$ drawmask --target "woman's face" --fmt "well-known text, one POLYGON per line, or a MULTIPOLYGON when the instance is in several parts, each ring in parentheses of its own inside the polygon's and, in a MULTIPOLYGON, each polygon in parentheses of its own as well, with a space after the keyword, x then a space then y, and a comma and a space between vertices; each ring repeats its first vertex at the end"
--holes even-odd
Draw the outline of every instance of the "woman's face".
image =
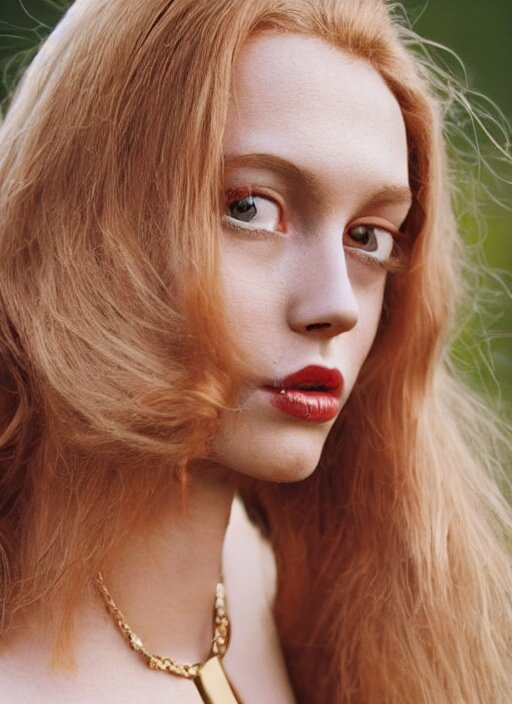
POLYGON ((245 47, 236 66, 234 87, 225 137, 225 211, 221 252, 223 285, 230 329, 245 359, 245 373, 237 410, 224 413, 215 443, 216 458, 223 465, 258 478, 276 481, 297 481, 309 475, 317 465, 326 437, 351 391, 377 331, 394 238, 410 207, 406 132, 399 105, 381 77, 368 63, 337 50, 319 39, 290 34, 267 34, 253 38, 245 47))

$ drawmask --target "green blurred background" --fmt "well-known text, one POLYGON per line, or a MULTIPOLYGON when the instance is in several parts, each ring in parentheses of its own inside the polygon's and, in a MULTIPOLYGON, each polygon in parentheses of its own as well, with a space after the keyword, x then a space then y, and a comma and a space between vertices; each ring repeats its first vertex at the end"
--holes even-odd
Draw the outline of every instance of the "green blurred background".
MULTIPOLYGON (((512 405, 512 203, 510 182, 512 178, 510 163, 510 138, 487 118, 485 123, 494 137, 509 154, 508 160, 500 157, 483 130, 471 122, 462 110, 457 110, 453 118, 456 134, 452 141, 451 153, 458 155, 459 175, 458 215, 472 261, 476 264, 486 262, 489 271, 472 277, 470 287, 476 295, 461 319, 461 329, 453 348, 453 358, 457 367, 470 383, 502 410, 509 412, 512 405), (477 143, 483 159, 475 160, 472 145, 477 143), (473 203, 479 205, 479 216, 474 214, 473 203), (481 183, 483 188, 476 189, 475 182, 481 183)), ((470 89, 469 97, 477 109, 498 117, 497 109, 476 94, 481 93, 498 106, 509 123, 512 116, 512 43, 512 0, 438 0, 405 0, 405 7, 413 29, 433 43, 429 49, 436 61, 453 73, 470 89), (437 43, 446 46, 462 60, 465 72, 453 54, 437 47, 437 43)), ((0 99, 6 109, 9 91, 37 45, 55 24, 69 3, 65 0, 0 0, 0 99)))

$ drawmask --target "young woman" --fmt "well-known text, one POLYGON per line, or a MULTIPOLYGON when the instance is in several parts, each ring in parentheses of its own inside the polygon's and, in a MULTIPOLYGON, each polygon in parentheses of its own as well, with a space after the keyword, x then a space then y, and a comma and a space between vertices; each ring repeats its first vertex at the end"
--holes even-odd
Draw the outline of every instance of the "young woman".
POLYGON ((510 694, 510 576, 506 545, 511 515, 499 490, 499 447, 506 447, 490 415, 449 370, 446 351, 460 298, 462 253, 450 204, 450 187, 442 133, 442 110, 423 66, 405 49, 405 32, 380 0, 78 0, 47 41, 23 79, 0 132, 0 394, 1 700, 8 702, 187 702, 419 704, 505 704, 510 694))

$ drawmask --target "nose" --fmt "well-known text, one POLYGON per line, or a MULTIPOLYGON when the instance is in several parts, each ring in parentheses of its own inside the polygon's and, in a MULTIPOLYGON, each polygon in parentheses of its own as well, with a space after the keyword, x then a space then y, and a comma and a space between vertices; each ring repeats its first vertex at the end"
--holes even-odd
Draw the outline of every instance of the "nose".
POLYGON ((303 253, 300 269, 295 281, 288 313, 288 323, 291 329, 298 333, 317 337, 330 338, 352 329, 357 323, 359 316, 359 306, 348 274, 345 254, 339 235, 321 244, 317 243, 303 253))

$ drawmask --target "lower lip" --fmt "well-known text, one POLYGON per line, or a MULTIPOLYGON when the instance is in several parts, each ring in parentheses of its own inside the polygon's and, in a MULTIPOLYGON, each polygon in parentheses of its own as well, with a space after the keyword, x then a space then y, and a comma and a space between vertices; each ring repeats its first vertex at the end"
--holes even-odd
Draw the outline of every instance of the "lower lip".
POLYGON ((271 402, 273 406, 291 416, 310 422, 324 422, 329 421, 335 418, 339 412, 341 407, 339 396, 327 392, 303 391, 299 389, 290 389, 280 390, 266 387, 266 389, 271 395, 271 402))

